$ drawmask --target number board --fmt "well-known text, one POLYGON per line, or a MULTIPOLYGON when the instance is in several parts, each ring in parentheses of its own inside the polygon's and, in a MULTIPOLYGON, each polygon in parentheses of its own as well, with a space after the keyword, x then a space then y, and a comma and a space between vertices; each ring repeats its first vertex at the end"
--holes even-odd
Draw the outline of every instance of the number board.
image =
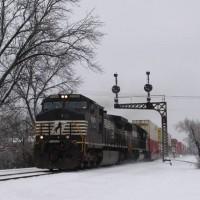
POLYGON ((70 94, 70 98, 80 98, 81 97, 80 94, 70 94))
POLYGON ((50 95, 49 98, 52 99, 60 98, 59 95, 50 95))

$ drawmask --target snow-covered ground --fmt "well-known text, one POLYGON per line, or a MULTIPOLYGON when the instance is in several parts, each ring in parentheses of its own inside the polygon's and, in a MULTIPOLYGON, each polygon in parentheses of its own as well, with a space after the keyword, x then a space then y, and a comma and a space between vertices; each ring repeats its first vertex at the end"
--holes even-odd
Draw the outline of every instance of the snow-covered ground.
MULTIPOLYGON (((163 163, 160 159, 158 161, 139 163, 131 163, 118 166, 88 170, 71 172, 24 179, 13 180, 2 182, 0 182, 0 199, 3 200, 69 200, 122 200, 130 199, 139 200, 179 200, 200 199, 200 191, 199 187, 200 181, 200 170, 195 168, 195 166, 189 163, 172 161, 172 167, 167 163, 163 163)), ((184 160, 195 161, 193 157, 183 157, 178 159, 184 160)), ((0 175, 6 171, 0 171, 0 175)))

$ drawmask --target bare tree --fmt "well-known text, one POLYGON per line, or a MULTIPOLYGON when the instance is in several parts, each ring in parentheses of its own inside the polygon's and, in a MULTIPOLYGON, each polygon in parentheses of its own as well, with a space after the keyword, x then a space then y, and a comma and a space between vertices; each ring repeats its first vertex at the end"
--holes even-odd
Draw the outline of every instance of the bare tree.
POLYGON ((16 99, 21 99, 22 101, 19 107, 23 107, 29 116, 31 120, 32 125, 34 126, 35 120, 35 116, 38 111, 38 105, 41 101, 42 98, 46 97, 47 94, 54 92, 54 93, 59 92, 67 92, 76 90, 76 87, 81 83, 81 79, 75 76, 74 70, 70 66, 66 67, 59 61, 55 65, 51 66, 51 62, 47 61, 40 64, 32 62, 30 66, 26 67, 22 74, 21 73, 20 78, 16 85, 14 89, 16 95, 15 96, 16 99))
MULTIPOLYGON (((95 45, 99 44, 100 40, 103 35, 98 29, 102 24, 97 17, 94 17, 91 13, 87 14, 85 18, 77 22, 72 23, 69 18, 72 6, 79 2, 79 0, 2 0, 0 7, 0 105, 8 101, 11 93, 16 85, 22 86, 24 75, 34 73, 36 78, 38 66, 40 66, 40 70, 51 72, 48 77, 51 81, 45 83, 53 82, 53 78, 50 78, 53 74, 61 77, 64 70, 72 74, 72 67, 79 63, 81 65, 89 68, 94 71, 101 72, 101 68, 95 60, 95 45)), ((56 84, 62 86, 62 81, 56 84)), ((75 77, 74 82, 78 81, 75 77)), ((48 85, 47 88, 52 86, 48 85)), ((31 80, 30 76, 28 80, 31 80)), ((29 87, 30 85, 25 86, 29 87)))
POLYGON ((3 105, 0 109, 0 125, 1 123, 0 130, 0 168, 7 168, 20 167, 31 166, 30 159, 31 161, 32 156, 32 152, 31 145, 33 144, 34 132, 32 128, 29 124, 29 119, 26 119, 21 109, 20 109, 13 104, 13 105, 10 104, 4 108, 3 105))
POLYGON ((179 132, 184 132, 188 134, 188 143, 192 145, 195 145, 196 149, 197 148, 199 163, 199 168, 200 166, 200 122, 197 120, 191 120, 186 118, 185 120, 179 122, 176 126, 177 130, 181 131, 179 132))

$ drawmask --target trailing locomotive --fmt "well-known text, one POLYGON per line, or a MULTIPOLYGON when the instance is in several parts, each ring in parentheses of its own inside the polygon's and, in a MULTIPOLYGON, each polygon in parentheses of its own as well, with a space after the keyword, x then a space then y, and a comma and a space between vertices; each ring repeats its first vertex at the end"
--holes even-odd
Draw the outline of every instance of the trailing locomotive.
POLYGON ((131 123, 126 119, 120 116, 110 115, 98 104, 85 96, 78 94, 59 94, 57 95, 51 95, 42 101, 42 110, 36 117, 36 141, 34 147, 35 166, 39 168, 58 169, 73 169, 81 167, 84 168, 93 167, 101 165, 108 165, 120 163, 129 160, 134 160, 148 158, 149 154, 148 139, 147 132, 136 124, 131 123))

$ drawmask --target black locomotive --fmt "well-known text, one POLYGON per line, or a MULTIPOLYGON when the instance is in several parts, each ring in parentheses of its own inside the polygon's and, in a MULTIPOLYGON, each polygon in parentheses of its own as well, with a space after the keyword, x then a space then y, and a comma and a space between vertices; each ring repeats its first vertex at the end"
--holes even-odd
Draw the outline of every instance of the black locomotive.
POLYGON ((101 165, 109 165, 123 162, 129 160, 138 160, 136 159, 147 157, 148 153, 147 134, 145 130, 136 125, 131 123, 126 119, 120 116, 111 115, 106 112, 103 107, 85 96, 78 94, 60 94, 56 95, 51 95, 43 100, 42 105, 42 110, 36 117, 36 141, 34 147, 35 166, 39 168, 58 169, 73 169, 81 167, 84 168, 93 167, 101 165))

